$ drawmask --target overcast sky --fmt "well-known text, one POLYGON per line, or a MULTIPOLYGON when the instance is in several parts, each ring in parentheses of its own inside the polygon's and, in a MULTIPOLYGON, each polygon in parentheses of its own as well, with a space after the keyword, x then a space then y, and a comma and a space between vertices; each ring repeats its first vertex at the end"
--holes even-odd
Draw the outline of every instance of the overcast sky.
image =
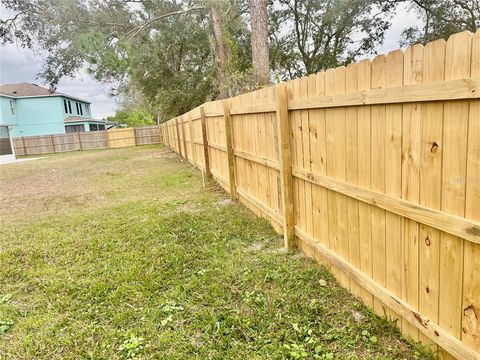
MULTIPOLYGON (((36 74, 40 71, 43 59, 42 55, 33 53, 31 50, 21 48, 14 45, 8 45, 0 48, 0 84, 27 82, 41 84, 41 80, 36 79, 36 74)), ((108 85, 102 84, 96 81, 90 76, 84 72, 80 72, 74 79, 65 79, 60 82, 58 86, 58 91, 63 93, 90 101, 92 110, 92 116, 96 118, 104 118, 114 114, 117 106, 116 102, 110 95, 110 89, 108 85)), ((398 48, 398 43, 403 29, 407 26, 417 24, 419 21, 413 12, 409 12, 404 5, 392 20, 392 25, 386 34, 384 45, 379 49, 379 53, 387 53, 398 48)))
MULTIPOLYGON (((36 78, 36 74, 41 70, 43 57, 27 49, 23 49, 15 45, 11 44, 0 48, 0 84, 28 82, 42 85, 42 81, 36 78)), ((80 98, 91 102, 92 117, 96 118, 102 118, 115 114, 116 104, 113 98, 109 95, 110 91, 109 87, 96 81, 86 73, 82 72, 77 75, 74 79, 63 79, 59 84, 57 88, 59 92, 80 98)), ((48 87, 48 85, 43 86, 48 87)))

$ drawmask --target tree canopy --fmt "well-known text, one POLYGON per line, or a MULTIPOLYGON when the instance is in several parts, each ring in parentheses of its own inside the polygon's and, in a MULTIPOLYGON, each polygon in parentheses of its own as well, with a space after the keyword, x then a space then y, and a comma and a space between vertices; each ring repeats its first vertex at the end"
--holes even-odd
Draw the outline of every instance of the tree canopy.
POLYGON ((383 41, 384 35, 399 4, 406 3, 418 14, 421 25, 405 27, 401 44, 422 43, 466 29, 473 31, 480 26, 480 0, 269 0, 268 5, 268 33, 263 31, 268 37, 269 57, 265 53, 264 40, 256 35, 252 49, 251 21, 266 21, 264 16, 250 17, 250 5, 266 6, 266 1, 232 0, 3 0, 2 4, 10 15, 0 21, 0 35, 2 44, 16 42, 22 46, 39 50, 47 55, 39 76, 54 89, 61 78, 73 76, 79 69, 86 69, 96 80, 113 84, 115 96, 130 99, 121 108, 143 109, 166 119, 184 112, 208 100, 235 95, 265 84, 265 63, 262 70, 263 80, 257 84, 258 75, 252 68, 252 50, 262 49, 263 55, 255 58, 258 64, 267 59, 270 64, 270 73, 282 81, 351 62, 366 54, 374 54, 383 41))

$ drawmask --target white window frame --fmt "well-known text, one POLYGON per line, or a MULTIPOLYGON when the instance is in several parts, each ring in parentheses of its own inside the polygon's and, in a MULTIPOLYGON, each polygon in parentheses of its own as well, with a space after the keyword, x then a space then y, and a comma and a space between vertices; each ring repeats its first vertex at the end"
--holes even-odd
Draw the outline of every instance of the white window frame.
POLYGON ((15 100, 10 100, 10 110, 12 115, 16 115, 16 107, 15 100))

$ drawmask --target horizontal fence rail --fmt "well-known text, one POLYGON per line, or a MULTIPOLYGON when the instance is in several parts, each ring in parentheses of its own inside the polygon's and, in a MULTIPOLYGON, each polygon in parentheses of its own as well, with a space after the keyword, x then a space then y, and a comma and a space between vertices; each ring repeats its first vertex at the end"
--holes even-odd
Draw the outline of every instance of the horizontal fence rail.
POLYGON ((20 156, 27 155, 36 155, 74 151, 108 148, 115 148, 140 145, 153 144, 161 143, 159 126, 147 126, 148 127, 114 129, 105 131, 82 132, 50 135, 19 137, 13 139, 14 150, 16 155, 20 156))
POLYGON ((340 283, 360 298, 378 314, 395 320, 405 335, 428 344, 444 358, 480 359, 480 30, 473 35, 469 31, 453 35, 448 41, 438 40, 423 46, 417 45, 359 62, 224 100, 209 102, 161 125, 160 130, 163 142, 182 157, 214 178, 231 196, 270 221, 277 231, 282 232, 287 248, 297 247, 321 262, 329 265, 340 283))

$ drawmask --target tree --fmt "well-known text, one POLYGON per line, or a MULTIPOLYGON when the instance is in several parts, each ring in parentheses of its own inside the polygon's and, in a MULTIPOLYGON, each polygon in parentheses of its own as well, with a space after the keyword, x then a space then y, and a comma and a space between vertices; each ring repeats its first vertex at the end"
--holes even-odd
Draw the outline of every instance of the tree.
POLYGON ((220 11, 220 5, 218 0, 213 0, 210 7, 213 32, 215 39, 215 45, 216 62, 218 66, 218 74, 219 94, 218 98, 222 99, 228 97, 227 72, 228 72, 227 68, 230 62, 231 56, 230 48, 229 48, 225 32, 225 20, 221 18, 220 11))
POLYGON ((244 61, 232 60, 233 56, 245 56, 246 50, 238 49, 238 44, 246 45, 244 41, 235 41, 246 37, 241 15, 244 10, 243 2, 230 4, 223 0, 203 0, 178 2, 174 0, 139 1, 115 0, 93 0, 89 1, 75 0, 6 0, 2 3, 13 15, 10 19, 2 20, 0 26, 0 34, 3 43, 16 41, 21 45, 39 50, 48 54, 42 70, 39 76, 54 88, 62 77, 73 76, 76 71, 85 67, 98 81, 115 83, 115 95, 133 86, 141 90, 147 100, 166 116, 174 116, 219 95, 229 96, 228 85, 233 73, 245 71, 244 61), (219 25, 222 33, 214 32, 214 18, 219 25), (231 53, 231 43, 236 43, 237 48, 231 53), (241 68, 233 68, 241 63, 241 68))
POLYGON ((151 125, 155 125, 156 121, 154 115, 142 109, 138 108, 123 110, 118 110, 114 117, 108 117, 107 120, 108 121, 120 124, 125 124, 129 127, 138 127, 151 125))
POLYGON ((375 53, 375 48, 383 42, 384 35, 389 25, 387 15, 394 8, 394 4, 379 0, 279 0, 277 8, 272 13, 272 61, 277 74, 283 78, 291 78, 313 73, 340 65, 344 65, 353 61, 361 55, 375 53))
POLYGON ((410 8, 414 10, 423 21, 421 26, 414 26, 408 27, 403 31, 400 43, 402 46, 418 43, 426 44, 426 43, 440 38, 447 39, 451 35, 461 31, 468 30, 474 33, 480 26, 480 0, 407 0, 410 4, 410 8))
POLYGON ((252 60, 253 70, 256 82, 260 84, 268 84, 270 80, 269 47, 268 42, 268 23, 267 0, 250 0, 250 11, 252 35, 252 60))

